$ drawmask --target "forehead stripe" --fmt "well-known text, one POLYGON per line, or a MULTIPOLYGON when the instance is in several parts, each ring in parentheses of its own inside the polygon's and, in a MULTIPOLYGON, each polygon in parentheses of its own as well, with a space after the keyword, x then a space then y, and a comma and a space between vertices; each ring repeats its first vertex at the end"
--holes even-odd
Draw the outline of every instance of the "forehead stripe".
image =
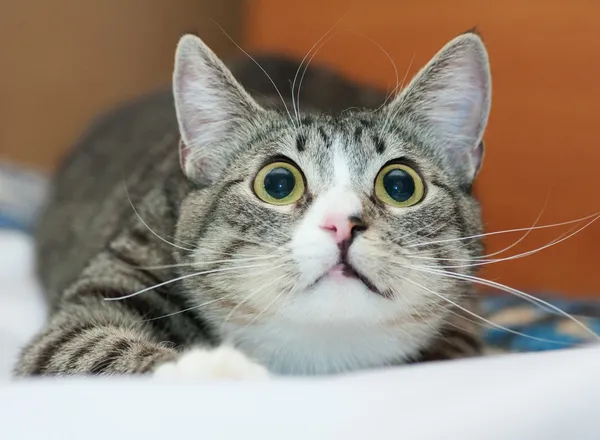
POLYGON ((361 126, 357 126, 354 133, 354 139, 356 143, 360 143, 362 139, 363 129, 363 127, 361 126))
POLYGON ((378 136, 374 136, 373 139, 373 141, 375 145, 375 149, 378 154, 382 154, 385 151, 386 147, 385 142, 378 136))
POLYGON ((306 146, 306 136, 303 134, 299 134, 296 139, 296 147, 299 152, 303 152, 305 150, 306 146))
POLYGON ((327 134, 326 134, 324 129, 323 127, 319 127, 318 130, 318 132, 325 146, 325 148, 329 149, 331 145, 331 140, 327 134))

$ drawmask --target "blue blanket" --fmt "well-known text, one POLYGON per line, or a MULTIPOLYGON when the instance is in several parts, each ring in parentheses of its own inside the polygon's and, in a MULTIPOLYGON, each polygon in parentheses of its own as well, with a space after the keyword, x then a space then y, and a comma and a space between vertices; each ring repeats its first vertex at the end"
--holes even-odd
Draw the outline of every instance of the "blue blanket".
POLYGON ((498 328, 487 328, 485 334, 487 343, 490 348, 501 351, 520 352, 553 350, 583 344, 597 340, 593 333, 600 335, 600 302, 595 301, 569 300, 562 299, 557 295, 540 294, 536 296, 551 304, 566 314, 570 315, 593 332, 586 331, 584 327, 556 310, 543 306, 535 305, 518 298, 504 294, 488 294, 483 302, 483 313, 486 318, 498 325, 511 329, 514 333, 498 328))

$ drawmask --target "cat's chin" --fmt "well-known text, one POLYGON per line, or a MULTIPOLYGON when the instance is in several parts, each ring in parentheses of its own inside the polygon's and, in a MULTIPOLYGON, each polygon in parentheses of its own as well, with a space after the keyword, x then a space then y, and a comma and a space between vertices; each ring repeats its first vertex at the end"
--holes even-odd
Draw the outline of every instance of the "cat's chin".
POLYGON ((366 276, 351 265, 347 263, 343 263, 335 266, 328 272, 328 276, 335 280, 342 283, 350 279, 356 279, 362 283, 371 292, 386 298, 390 298, 392 293, 387 290, 383 291, 377 288, 373 282, 366 276))

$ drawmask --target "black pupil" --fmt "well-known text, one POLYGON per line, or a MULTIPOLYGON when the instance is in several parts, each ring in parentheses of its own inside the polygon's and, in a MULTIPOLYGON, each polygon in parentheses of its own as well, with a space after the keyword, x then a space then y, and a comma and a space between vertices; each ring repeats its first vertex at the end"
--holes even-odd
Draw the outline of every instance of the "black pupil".
POLYGON ((407 171, 400 169, 394 169, 386 173, 383 179, 383 186, 390 197, 396 201, 401 202, 405 202, 411 198, 415 192, 415 183, 413 178, 407 171))
POLYGON ((288 196, 293 190, 295 186, 295 178, 293 173, 289 169, 281 167, 273 169, 266 174, 264 181, 264 187, 267 193, 272 197, 279 200, 288 196))

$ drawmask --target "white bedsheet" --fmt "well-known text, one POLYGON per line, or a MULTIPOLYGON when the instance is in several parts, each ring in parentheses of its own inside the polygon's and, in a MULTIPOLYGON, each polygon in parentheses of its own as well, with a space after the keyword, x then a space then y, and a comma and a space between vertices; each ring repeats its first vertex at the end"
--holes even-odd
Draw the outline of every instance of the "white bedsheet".
POLYGON ((9 377, 19 349, 42 326, 45 316, 45 311, 39 286, 35 279, 33 272, 33 254, 31 238, 21 233, 0 230, 0 379, 9 377))
POLYGON ((513 355, 406 367, 325 379, 278 379, 264 383, 226 383, 166 384, 140 378, 7 381, 18 349, 43 323, 44 313, 38 287, 32 276, 31 245, 27 237, 2 231, 0 235, 0 439, 88 440, 129 439, 157 440, 186 438, 211 439, 362 439, 600 439, 600 347, 539 354, 513 355))

